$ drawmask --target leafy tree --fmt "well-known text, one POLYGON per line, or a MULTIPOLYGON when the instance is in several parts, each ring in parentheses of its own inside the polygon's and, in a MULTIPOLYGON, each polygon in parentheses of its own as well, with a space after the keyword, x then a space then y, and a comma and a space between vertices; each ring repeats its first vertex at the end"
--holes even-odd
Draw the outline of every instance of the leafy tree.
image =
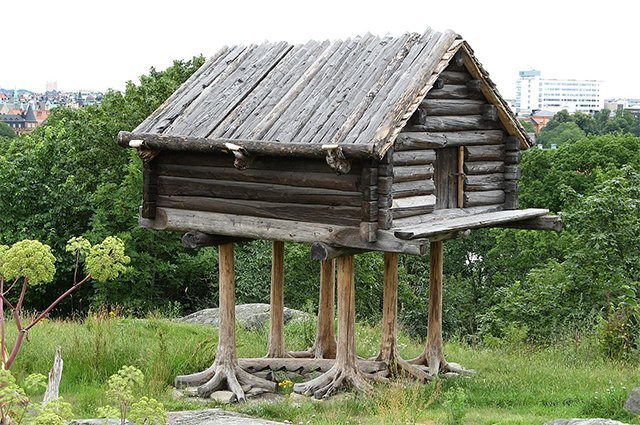
POLYGON ((538 142, 545 147, 550 147, 553 145, 559 146, 568 143, 572 143, 585 137, 585 132, 574 122, 571 121, 559 123, 558 125, 551 128, 548 126, 542 129, 538 136, 538 142))
POLYGON ((18 136, 16 134, 14 131, 8 124, 0 122, 0 139, 4 138, 8 139, 12 139, 18 136))
POLYGON ((526 132, 530 133, 534 133, 535 132, 535 128, 533 124, 529 121, 523 120, 519 120, 521 124, 524 128, 526 132))

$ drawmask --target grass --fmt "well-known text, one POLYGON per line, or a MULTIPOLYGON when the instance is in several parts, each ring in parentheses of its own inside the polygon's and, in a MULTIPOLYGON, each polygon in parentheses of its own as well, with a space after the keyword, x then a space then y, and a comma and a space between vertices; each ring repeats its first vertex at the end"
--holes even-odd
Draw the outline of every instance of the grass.
MULTIPOLYGON (((426 386, 379 386, 368 396, 345 394, 324 402, 283 400, 279 402, 248 403, 227 408, 270 419, 307 424, 445 423, 452 404, 445 401, 452 388, 460 387, 465 396, 465 424, 541 424, 550 419, 574 417, 604 417, 640 424, 621 409, 630 389, 640 384, 640 370, 636 364, 603 359, 587 340, 545 347, 534 347, 518 344, 497 348, 474 348, 455 342, 448 343, 445 348, 448 359, 478 371, 475 377, 439 381, 426 386)), ((175 375, 204 369, 212 362, 217 342, 216 331, 205 326, 181 324, 159 319, 133 319, 96 315, 84 321, 47 321, 32 330, 12 370, 20 382, 28 373, 47 373, 57 345, 63 348, 64 370, 60 394, 73 404, 77 417, 93 417, 98 407, 108 403, 104 396, 108 377, 124 365, 135 365, 143 371, 147 380, 144 394, 162 401, 169 410, 202 408, 201 404, 173 399, 171 384, 175 375)), ((268 331, 250 332, 238 327, 238 349, 240 357, 261 357, 266 351, 268 331)), ((314 323, 286 325, 287 345, 293 350, 306 348, 313 341, 314 323)), ((379 329, 367 326, 357 326, 358 355, 368 357, 377 353, 379 329)), ((400 336, 401 352, 406 359, 421 353, 422 343, 400 336)))

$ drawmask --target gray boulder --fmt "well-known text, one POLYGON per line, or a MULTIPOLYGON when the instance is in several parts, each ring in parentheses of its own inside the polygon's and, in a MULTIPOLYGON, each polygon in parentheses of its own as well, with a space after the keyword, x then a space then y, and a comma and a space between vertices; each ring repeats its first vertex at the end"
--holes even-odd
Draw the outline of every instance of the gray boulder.
MULTIPOLYGON (((248 329, 253 330, 257 330, 264 327, 270 316, 270 305, 262 303, 254 303, 250 304, 244 304, 236 305, 236 319, 239 324, 248 329)), ((198 311, 177 320, 177 321, 187 323, 196 323, 206 325, 219 326, 219 308, 211 308, 198 311)), ((284 307, 284 320, 285 324, 292 320, 305 320, 309 318, 308 314, 298 310, 291 309, 284 307)))
POLYGON ((634 415, 640 414, 640 388, 634 388, 628 397, 624 405, 624 409, 630 413, 634 415))
POLYGON ((588 419, 579 419, 576 418, 572 419, 560 419, 551 421, 544 424, 545 425, 629 425, 618 421, 607 419, 598 418, 588 419))
POLYGON ((192 411, 170 412, 168 415, 168 424, 171 425, 282 425, 282 422, 275 422, 251 417, 243 414, 216 409, 204 409, 206 410, 192 411))
MULTIPOLYGON (((252 417, 238 413, 225 411, 220 409, 205 409, 205 410, 171 412, 168 413, 168 424, 171 425, 284 425, 281 423, 252 417)), ((113 419, 81 419, 69 421, 69 425, 119 425, 121 420, 113 419)), ((131 424, 128 420, 126 424, 131 424)))

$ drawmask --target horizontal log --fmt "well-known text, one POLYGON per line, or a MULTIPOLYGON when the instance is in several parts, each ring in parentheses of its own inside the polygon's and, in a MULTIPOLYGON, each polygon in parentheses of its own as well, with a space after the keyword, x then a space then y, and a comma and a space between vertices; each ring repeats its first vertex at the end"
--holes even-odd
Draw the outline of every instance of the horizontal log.
MULTIPOLYGON (((335 176, 335 172, 327 166, 325 159, 307 158, 298 158, 294 161, 283 157, 266 156, 255 158, 251 164, 251 168, 247 170, 235 170, 244 173, 254 170, 270 170, 280 172, 297 172, 326 174, 330 176, 335 176)), ((188 166, 223 167, 234 169, 234 160, 232 156, 217 153, 203 154, 205 153, 184 152, 164 151, 159 154, 154 162, 161 164, 181 165, 188 166)), ((355 176, 359 178, 362 170, 362 161, 352 161, 351 172, 341 176, 355 176)))
POLYGON ((500 129, 500 124, 494 121, 484 119, 482 115, 471 115, 459 116, 429 116, 425 118, 423 125, 416 125, 408 126, 406 130, 431 132, 450 131, 477 130, 500 129))
POLYGON ((403 152, 418 149, 465 146, 486 145, 494 145, 503 143, 504 134, 502 130, 484 130, 472 131, 446 132, 402 132, 397 136, 395 147, 396 151, 396 155, 403 152))
POLYGON ((422 180, 404 182, 398 183, 399 182, 394 183, 393 187, 392 192, 394 198, 400 198, 412 196, 429 195, 433 195, 435 190, 435 185, 432 179, 422 180))
POLYGON ((157 205, 161 207, 189 210, 234 214, 258 217, 275 218, 290 220, 305 220, 313 222, 351 226, 359 225, 362 213, 361 204, 357 207, 324 205, 320 204, 303 204, 280 202, 271 202, 252 200, 230 199, 196 196, 159 196, 157 205))
POLYGON ((489 191, 465 192, 464 197, 464 208, 471 207, 504 203, 505 199, 505 192, 502 190, 493 190, 489 191))
POLYGON ((309 204, 320 204, 336 206, 350 206, 359 207, 363 198, 361 192, 351 192, 327 189, 245 182, 161 176, 158 179, 158 194, 166 196, 191 196, 275 202, 309 204))
POLYGON ((436 201, 436 197, 433 195, 429 195, 425 196, 419 196, 400 199, 394 199, 392 207, 393 209, 400 208, 407 208, 415 206, 431 205, 435 205, 436 201))
POLYGON ((542 216, 548 213, 548 210, 542 209, 528 209, 516 211, 503 211, 473 215, 446 220, 443 220, 437 223, 425 223, 410 227, 395 230, 394 234, 399 238, 407 240, 419 238, 429 238, 439 234, 446 234, 451 232, 472 229, 491 227, 501 224, 542 216))
POLYGON ((328 260, 336 258, 342 256, 359 254, 360 253, 367 252, 360 249, 351 248, 336 246, 332 246, 323 242, 314 242, 311 246, 311 258, 314 260, 328 260))
POLYGON ((433 89, 428 92, 426 96, 427 99, 471 99, 478 100, 483 99, 482 93, 469 88, 466 83, 463 85, 446 84, 440 89, 433 89))
MULTIPOLYGON (((139 146, 147 149, 211 153, 212 152, 231 153, 237 146, 251 155, 320 158, 326 157, 327 151, 321 144, 305 143, 283 143, 275 141, 255 140, 217 139, 163 135, 148 133, 134 133, 121 131, 118 135, 118 143, 124 147, 130 147, 130 142, 139 140, 143 142, 139 146)), ((373 145, 357 144, 340 144, 339 147, 346 158, 368 158, 373 156, 373 145)))
POLYGON ((563 226, 562 217, 555 215, 546 215, 537 217, 520 221, 511 222, 499 225, 497 227, 533 230, 541 230, 554 231, 558 232, 562 230, 563 226))
POLYGON ((503 173, 505 169, 505 164, 501 161, 487 161, 485 162, 464 162, 464 170, 465 174, 472 175, 486 174, 495 173, 503 173))
POLYGON ((467 72, 460 72, 445 70, 439 75, 439 79, 441 79, 446 84, 466 84, 473 77, 467 72))
POLYGON ((214 246, 218 246, 230 243, 240 243, 249 242, 250 239, 219 235, 213 235, 195 231, 185 233, 181 240, 184 247, 188 249, 194 249, 214 246))
MULTIPOLYGON (((314 372, 327 372, 335 363, 335 359, 316 359, 294 358, 242 358, 238 360, 241 368, 250 373, 260 372, 265 370, 309 373, 314 372)), ((360 372, 370 374, 379 372, 387 369, 388 365, 384 362, 380 361, 362 360, 357 360, 357 366, 360 372)))
POLYGON ((465 182, 464 191, 477 191, 502 190, 504 189, 504 173, 492 173, 494 174, 472 175, 468 175, 464 177, 464 184, 465 182))
POLYGON ((425 165, 412 165, 396 167, 394 169, 394 184, 410 181, 422 181, 433 178, 434 166, 431 164, 427 164, 425 165))
POLYGON ((428 116, 443 116, 466 115, 482 115, 484 106, 491 106, 484 100, 458 99, 426 99, 421 102, 420 108, 424 110, 428 116))
POLYGON ((183 177, 218 180, 239 181, 295 186, 321 188, 359 192, 359 178, 355 175, 338 175, 334 173, 300 172, 273 170, 257 170, 252 168, 243 170, 229 167, 171 164, 158 163, 157 173, 164 176, 183 177))
POLYGON ((436 158, 436 152, 432 149, 421 149, 421 150, 394 152, 393 157, 393 163, 394 167, 410 165, 426 164, 430 164, 434 162, 436 158))
POLYGON ((234 214, 228 214, 158 207, 156 213, 156 219, 152 220, 139 218, 139 222, 141 227, 159 230, 168 230, 185 232, 194 230, 206 233, 233 236, 252 239, 260 239, 299 242, 303 243, 324 242, 334 246, 341 246, 357 248, 372 251, 383 251, 403 253, 414 255, 425 255, 427 248, 425 241, 416 241, 409 243, 397 239, 391 231, 378 229, 376 242, 370 243, 363 241, 360 237, 360 229, 355 227, 268 218, 246 216, 234 214))
POLYGON ((465 161, 471 161, 469 162, 478 161, 484 162, 489 161, 503 161, 505 157, 504 145, 489 145, 485 146, 465 146, 465 161))

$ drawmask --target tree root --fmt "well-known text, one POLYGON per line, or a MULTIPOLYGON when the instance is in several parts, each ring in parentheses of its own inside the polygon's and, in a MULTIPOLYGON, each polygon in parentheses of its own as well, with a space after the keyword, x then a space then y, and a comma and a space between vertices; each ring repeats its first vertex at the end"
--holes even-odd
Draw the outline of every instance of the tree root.
POLYGON ((423 353, 422 355, 407 362, 411 365, 422 366, 428 370, 428 376, 432 379, 440 373, 456 373, 461 375, 470 376, 476 373, 474 370, 464 368, 460 365, 456 363, 449 363, 443 358, 439 358, 434 355, 431 359, 427 359, 427 356, 423 353))
MULTIPOLYGON (((367 381, 363 375, 361 375, 355 367, 347 367, 335 365, 330 370, 316 378, 305 383, 294 384, 293 391, 300 394, 311 395, 317 399, 326 398, 344 388, 351 387, 358 391, 366 392, 370 390, 371 386, 367 381)), ((368 378, 384 382, 386 378, 369 373, 368 378)))
POLYGON ((406 381, 411 380, 423 383, 430 382, 433 378, 433 376, 417 367, 409 362, 397 357, 388 362, 389 372, 390 376, 394 379, 406 381))
POLYGON ((245 400, 245 389, 248 393, 252 388, 257 388, 272 392, 276 390, 276 383, 257 377, 245 371, 237 365, 219 364, 215 364, 204 371, 188 375, 176 376, 174 385, 178 388, 189 386, 198 386, 198 396, 203 397, 208 397, 214 392, 223 389, 227 389, 233 393, 236 401, 240 402, 245 400))

